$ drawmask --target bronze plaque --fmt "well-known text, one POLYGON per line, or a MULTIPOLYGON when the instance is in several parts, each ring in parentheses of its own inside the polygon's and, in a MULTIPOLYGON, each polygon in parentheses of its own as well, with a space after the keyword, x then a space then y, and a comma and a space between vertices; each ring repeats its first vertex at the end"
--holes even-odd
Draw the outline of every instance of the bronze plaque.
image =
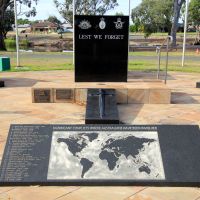
POLYGON ((51 90, 49 89, 35 89, 34 92, 34 102, 37 103, 51 103, 51 90))
POLYGON ((72 98, 73 93, 72 90, 68 89, 56 89, 56 100, 71 100, 72 98))

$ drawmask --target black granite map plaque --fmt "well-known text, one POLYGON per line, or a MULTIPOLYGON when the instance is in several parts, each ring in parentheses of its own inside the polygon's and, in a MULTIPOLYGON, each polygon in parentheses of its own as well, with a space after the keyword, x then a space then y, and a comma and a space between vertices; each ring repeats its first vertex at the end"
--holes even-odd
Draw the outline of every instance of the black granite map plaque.
POLYGON ((12 125, 9 134, 2 161, 0 171, 0 186, 31 185, 136 185, 159 186, 200 186, 200 159, 199 155, 200 149, 200 131, 198 126, 170 126, 166 125, 156 126, 150 126, 134 125, 136 126, 120 125, 12 125))
POLYGON ((34 96, 33 94, 34 98, 34 102, 37 103, 50 103, 51 101, 51 90, 49 89, 35 89, 34 92, 34 96))
POLYGON ((128 55, 128 42, 129 20, 129 16, 86 16, 76 15, 75 18, 75 81, 78 82, 127 82, 128 55))

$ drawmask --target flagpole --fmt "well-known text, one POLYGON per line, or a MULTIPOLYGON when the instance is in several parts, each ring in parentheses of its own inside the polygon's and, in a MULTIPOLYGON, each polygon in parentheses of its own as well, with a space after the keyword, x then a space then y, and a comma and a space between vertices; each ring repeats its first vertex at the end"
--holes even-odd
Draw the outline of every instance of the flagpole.
POLYGON ((182 67, 184 67, 185 62, 185 58, 186 44, 186 38, 187 30, 188 16, 189 4, 189 0, 186 0, 186 7, 185 18, 184 33, 183 47, 182 62, 182 67))
MULTIPOLYGON (((130 24, 131 10, 131 0, 129 0, 129 22, 128 35, 128 53, 129 55, 130 48, 130 24)), ((129 61, 129 56, 128 57, 128 63, 129 61)))
POLYGON ((75 8, 75 0, 73 0, 73 65, 75 65, 75 13, 76 15, 75 8))
POLYGON ((20 63, 19 48, 19 36, 18 29, 17 14, 17 5, 16 0, 14 0, 14 7, 15 21, 15 26, 16 40, 16 46, 17 60, 17 67, 20 67, 20 63))

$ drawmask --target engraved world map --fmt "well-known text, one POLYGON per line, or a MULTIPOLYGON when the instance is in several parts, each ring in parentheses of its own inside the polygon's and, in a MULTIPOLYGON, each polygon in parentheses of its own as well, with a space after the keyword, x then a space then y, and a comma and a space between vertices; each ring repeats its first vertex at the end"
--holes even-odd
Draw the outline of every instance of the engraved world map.
POLYGON ((50 156, 48 174, 48 180, 83 179, 116 179, 159 180, 164 180, 165 176, 160 149, 159 141, 157 132, 119 132, 121 131, 114 132, 102 131, 94 132, 90 131, 86 132, 72 131, 66 131, 64 132, 58 131, 53 133, 50 156))

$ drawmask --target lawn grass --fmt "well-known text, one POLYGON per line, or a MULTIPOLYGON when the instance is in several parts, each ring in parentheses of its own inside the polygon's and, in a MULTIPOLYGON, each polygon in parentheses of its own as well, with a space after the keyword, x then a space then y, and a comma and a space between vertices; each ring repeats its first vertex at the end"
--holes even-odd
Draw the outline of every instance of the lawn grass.
MULTIPOLYGON (((183 68, 181 65, 181 61, 177 62, 178 61, 170 61, 168 67, 168 71, 181 72, 198 73, 200 73, 200 63, 198 63, 194 61, 186 62, 185 66, 183 68)), ((148 61, 134 60, 129 62, 129 68, 128 66, 129 71, 149 71, 147 72, 157 71, 157 64, 156 62, 152 60, 153 61, 146 60, 148 61)), ((161 71, 164 71, 165 69, 165 62, 161 62, 161 71)))
MULTIPOLYGON (((156 53, 156 49, 155 47, 155 51, 146 51, 130 52, 129 55, 136 56, 154 56, 158 55, 156 53)), ((176 56, 182 56, 183 52, 182 54, 182 51, 179 50, 179 51, 174 50, 169 52, 169 56, 175 57, 176 56)), ((199 57, 200 59, 200 54, 197 54, 196 52, 196 48, 195 50, 191 50, 187 52, 186 51, 186 56, 190 56, 199 57)), ((161 55, 165 56, 166 54, 167 53, 163 51, 161 54, 161 55)))
MULTIPOLYGON (((157 33, 153 33, 147 38, 163 38, 168 36, 168 33, 165 33, 159 32, 157 33)), ((187 38, 195 38, 196 36, 196 32, 187 32, 187 38)), ((141 36, 144 36, 144 33, 140 32, 136 32, 138 33, 131 33, 129 34, 134 36, 135 35, 141 36)), ((178 32, 177 34, 177 38, 181 37, 181 39, 184 35, 184 33, 182 32, 178 32)))
MULTIPOLYGON (((36 53, 37 52, 31 53, 20 52, 21 58, 21 65, 25 68, 16 69, 16 54, 13 52, 0 52, 0 56, 6 56, 10 57, 11 61, 11 72, 26 71, 38 71, 61 70, 74 70, 72 55, 72 53, 54 53, 50 52, 36 53)), ((129 71, 157 71, 157 61, 155 52, 131 52, 130 55, 135 56, 134 60, 129 60, 129 71), (150 58, 149 60, 148 56, 155 56, 155 58, 150 58), (138 57, 142 55, 142 58, 138 57), (148 59, 145 59, 146 56, 148 59)), ((199 61, 190 59, 186 61, 185 67, 181 67, 181 58, 182 52, 172 52, 169 56, 178 56, 178 59, 173 60, 169 60, 169 71, 191 72, 200 73, 200 55, 193 52, 187 52, 185 56, 190 56, 199 57, 199 61)), ((161 65, 161 69, 164 70, 165 68, 165 62, 166 61, 162 60, 161 65)), ((163 52, 163 57, 165 54, 163 52)))
POLYGON ((23 68, 21 69, 16 69, 16 64, 12 64, 11 72, 24 71, 44 71, 61 70, 73 70, 74 68, 73 63, 72 61, 68 61, 64 62, 65 61, 59 61, 47 60, 43 59, 45 60, 39 61, 35 60, 30 63, 27 63, 24 61, 21 62, 21 66, 23 66, 23 68))

